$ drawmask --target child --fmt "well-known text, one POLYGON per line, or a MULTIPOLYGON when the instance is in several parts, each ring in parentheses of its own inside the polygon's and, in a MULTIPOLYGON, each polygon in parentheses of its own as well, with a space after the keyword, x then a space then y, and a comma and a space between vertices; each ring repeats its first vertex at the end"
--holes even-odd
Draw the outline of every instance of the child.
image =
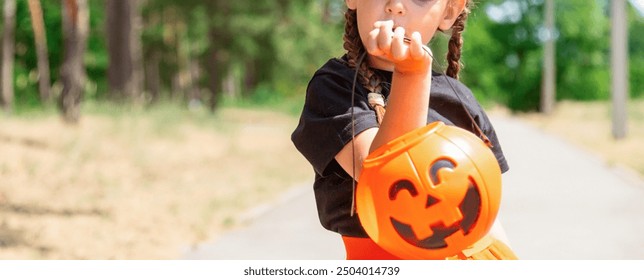
MULTIPOLYGON (((353 180, 359 178, 363 161, 369 153, 386 143, 408 132, 436 121, 460 127, 479 135, 472 124, 473 119, 493 145, 492 149, 503 172, 509 169, 494 130, 486 115, 469 90, 457 80, 447 81, 458 77, 462 41, 461 36, 469 10, 467 6, 471 0, 345 0, 347 5, 344 45, 346 53, 342 58, 331 59, 315 73, 308 85, 304 108, 298 125, 292 135, 292 140, 297 148, 313 166, 315 173, 314 191, 320 220, 325 229, 341 233, 347 252, 347 259, 398 259, 379 247, 366 234, 353 210, 353 180), (447 77, 431 71, 433 59, 426 45, 436 32, 450 29, 452 33, 449 45, 447 77), (358 71, 358 81, 354 89, 354 74, 358 71), (471 117, 463 110, 468 110, 471 117)), ((487 237, 453 259, 516 259, 511 250, 496 238, 487 237)))

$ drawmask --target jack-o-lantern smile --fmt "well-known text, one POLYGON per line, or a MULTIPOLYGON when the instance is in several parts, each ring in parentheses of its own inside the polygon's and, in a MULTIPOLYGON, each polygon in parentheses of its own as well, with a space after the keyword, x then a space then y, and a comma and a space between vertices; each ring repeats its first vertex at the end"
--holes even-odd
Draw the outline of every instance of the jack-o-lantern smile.
MULTIPOLYGON (((458 207, 463 217, 461 220, 451 225, 446 225, 442 222, 438 222, 434 224, 428 225, 431 229, 433 234, 427 238, 419 239, 415 233, 411 225, 398 220, 394 217, 390 217, 391 222, 393 227, 403 240, 414 246, 426 249, 438 249, 448 247, 445 239, 462 228, 464 235, 469 234, 472 227, 478 218, 481 208, 481 195, 475 182, 470 179, 466 193, 458 207)), ((389 191, 389 200, 395 200, 399 192, 405 190, 413 197, 418 196, 418 192, 413 183, 407 180, 401 180, 392 185, 389 191)), ((439 186, 441 182, 437 172, 444 168, 453 169, 456 165, 448 160, 439 160, 430 167, 430 177, 435 185, 439 186)), ((428 194, 426 199, 425 208, 429 208, 440 202, 440 199, 428 194)))

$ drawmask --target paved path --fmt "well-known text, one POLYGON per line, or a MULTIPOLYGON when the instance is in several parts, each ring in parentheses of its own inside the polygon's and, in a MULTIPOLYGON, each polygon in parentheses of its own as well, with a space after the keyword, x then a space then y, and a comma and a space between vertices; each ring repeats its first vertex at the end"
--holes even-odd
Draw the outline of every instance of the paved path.
MULTIPOLYGON (((597 158, 562 140, 548 135, 533 127, 514 119, 494 116, 493 121, 511 167, 510 171, 504 175, 504 196, 499 216, 514 250, 521 259, 553 259, 557 260, 574 259, 586 260, 627 259, 644 259, 644 181, 632 173, 621 169, 608 166, 597 158)), ((344 259, 344 253, 341 241, 338 236, 323 229, 318 222, 310 183, 295 187, 279 201, 253 217, 246 227, 229 233, 186 253, 184 259, 227 259, 231 260, 248 259, 258 260, 279 259, 344 259)))
POLYGON ((250 259, 255 260, 296 260, 341 259, 345 257, 341 238, 336 234, 323 229, 317 217, 311 183, 307 183, 295 187, 278 201, 268 206, 262 206, 252 211, 248 226, 233 231, 209 243, 204 244, 186 254, 185 259, 203 259, 236 260, 250 259))

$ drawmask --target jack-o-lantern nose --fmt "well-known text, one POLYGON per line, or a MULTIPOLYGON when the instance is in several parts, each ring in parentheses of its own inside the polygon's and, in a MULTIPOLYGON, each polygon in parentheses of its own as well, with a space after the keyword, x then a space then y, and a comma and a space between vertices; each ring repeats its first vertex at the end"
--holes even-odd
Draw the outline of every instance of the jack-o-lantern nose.
POLYGON ((429 208, 434 205, 441 201, 439 199, 434 197, 428 194, 425 208, 429 208))

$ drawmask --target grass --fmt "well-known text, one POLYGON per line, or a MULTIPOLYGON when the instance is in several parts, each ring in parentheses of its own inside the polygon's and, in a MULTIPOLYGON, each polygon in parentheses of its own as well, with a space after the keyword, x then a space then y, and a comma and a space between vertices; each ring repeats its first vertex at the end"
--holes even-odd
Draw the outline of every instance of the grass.
POLYGON ((290 143, 289 136, 297 121, 291 115, 260 108, 225 107, 214 115, 202 109, 184 110, 165 104, 150 109, 105 107, 97 104, 86 104, 80 124, 74 126, 64 125, 56 114, 23 115, 0 119, 0 252, 0 259, 176 259, 189 247, 208 240, 239 224, 238 216, 256 204, 270 201, 295 184, 311 178, 311 169, 290 143))

